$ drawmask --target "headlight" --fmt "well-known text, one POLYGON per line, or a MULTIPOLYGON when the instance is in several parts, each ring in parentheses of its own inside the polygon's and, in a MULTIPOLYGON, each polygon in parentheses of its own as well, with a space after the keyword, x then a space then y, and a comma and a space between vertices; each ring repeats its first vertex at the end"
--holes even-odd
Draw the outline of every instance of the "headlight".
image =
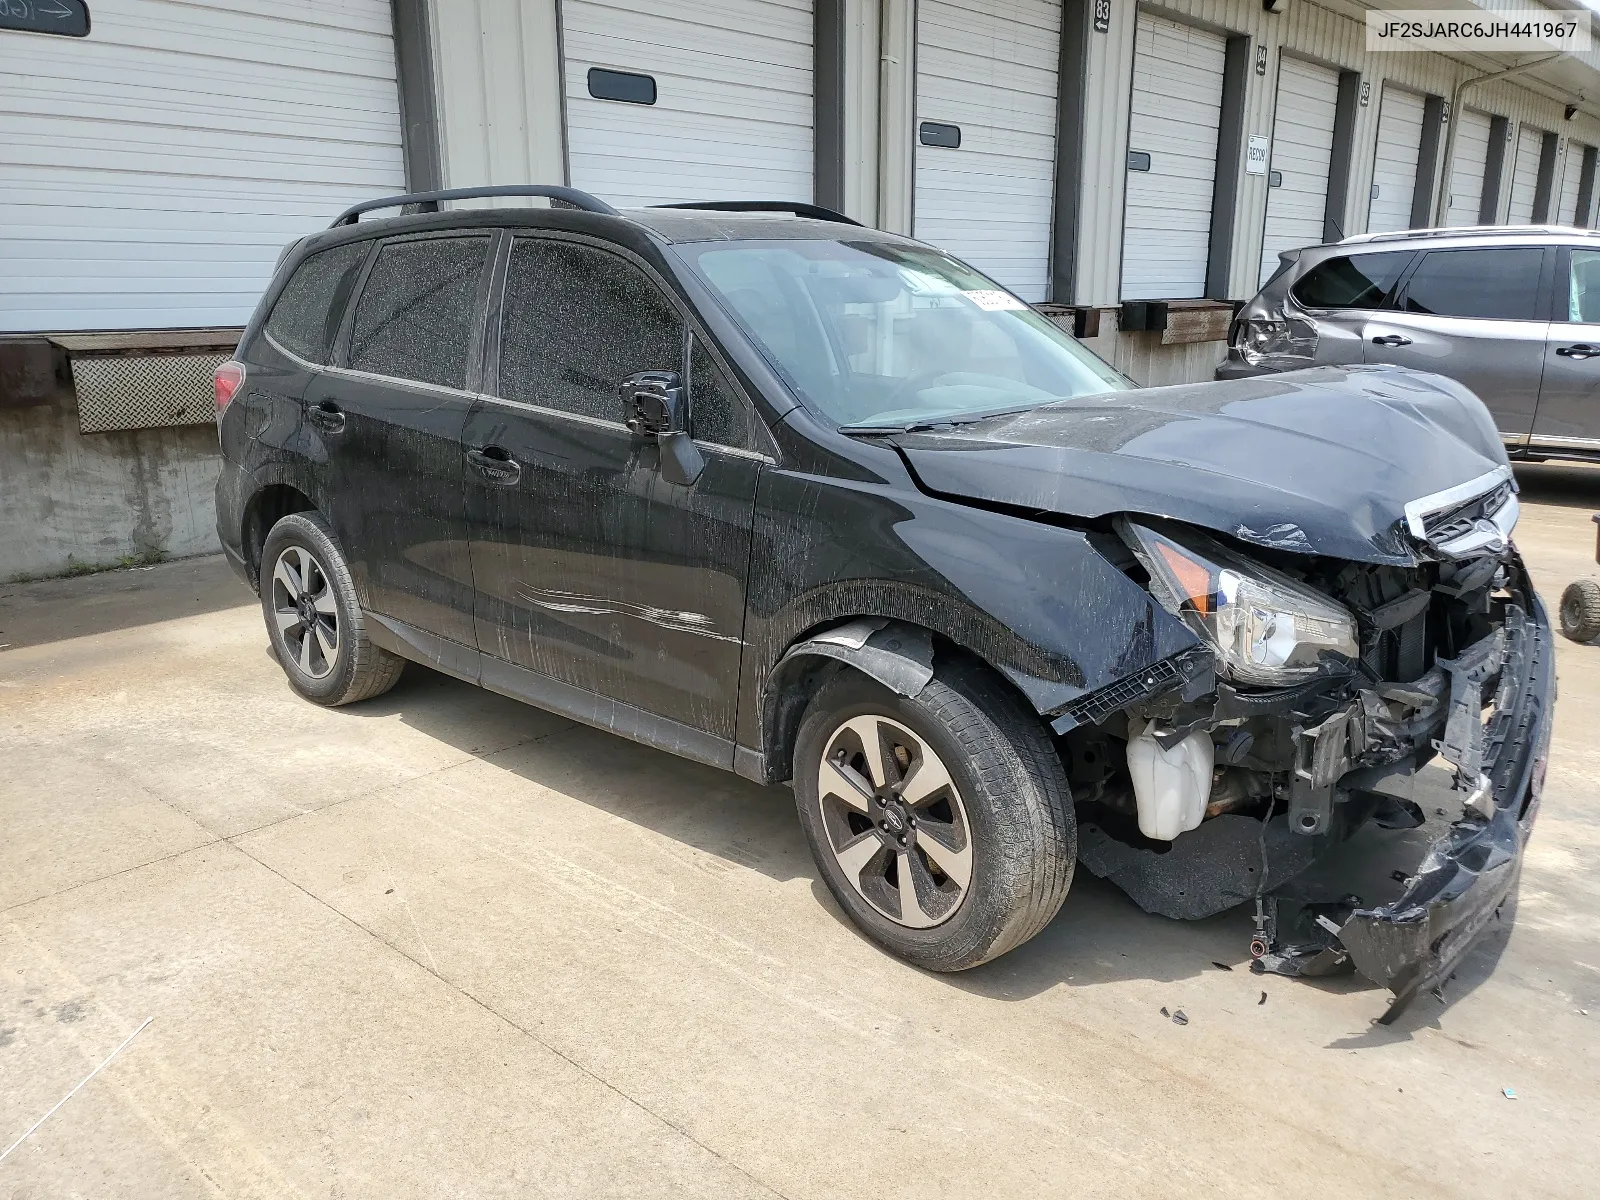
POLYGON ((1292 317, 1277 320, 1247 319, 1238 322, 1235 329, 1234 346, 1249 365, 1258 365, 1269 359, 1313 359, 1319 342, 1315 325, 1292 317))
POLYGON ((1124 526, 1134 551, 1151 576, 1152 591, 1163 606, 1188 623, 1216 652, 1220 673, 1236 683, 1282 687, 1318 676, 1348 671, 1359 650, 1355 618, 1342 606, 1284 575, 1234 553, 1207 538, 1187 536, 1184 542, 1129 522, 1124 526))

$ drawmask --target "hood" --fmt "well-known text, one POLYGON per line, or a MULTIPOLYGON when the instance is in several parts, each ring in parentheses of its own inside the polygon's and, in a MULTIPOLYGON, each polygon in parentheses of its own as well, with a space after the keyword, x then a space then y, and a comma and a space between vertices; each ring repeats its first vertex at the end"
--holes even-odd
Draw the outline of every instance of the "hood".
POLYGON ((1450 379, 1398 367, 1330 367, 1245 379, 1143 389, 1085 397, 937 431, 893 437, 924 489, 942 495, 1084 518, 1128 512, 1187 522, 1270 548, 1393 565, 1413 565, 1419 558, 1403 530, 1405 503, 1479 478, 1508 462, 1488 410, 1468 389, 1450 379))

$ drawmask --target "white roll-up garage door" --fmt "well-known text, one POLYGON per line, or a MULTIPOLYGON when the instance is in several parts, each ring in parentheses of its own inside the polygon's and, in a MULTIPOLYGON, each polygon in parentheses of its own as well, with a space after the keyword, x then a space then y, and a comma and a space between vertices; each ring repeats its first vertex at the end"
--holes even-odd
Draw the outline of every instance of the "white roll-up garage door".
POLYGON ((1263 282, 1277 269, 1279 252, 1322 243, 1338 93, 1338 72, 1285 55, 1280 62, 1272 142, 1261 272, 1263 282))
POLYGON ((293 21, 272 5, 243 6, 193 0, 95 0, 91 35, 83 40, 0 31, 5 101, 0 107, 0 170, 5 211, 0 234, 0 331, 224 327, 246 323, 286 242, 322 227, 352 202, 404 190, 398 94, 389 0, 346 0, 338 5, 296 5, 293 21))
POLYGON ((1561 193, 1557 211, 1551 216, 1554 223, 1583 227, 1587 225, 1587 215, 1577 212, 1585 145, 1569 140, 1564 157, 1561 193))
POLYGON ((1368 232, 1383 232, 1410 228, 1424 115, 1424 99, 1418 95, 1385 83, 1382 94, 1368 223, 1368 232))
POLYGON ((967 260, 1028 301, 1047 299, 1054 185, 1061 8, 1059 0, 921 0, 917 7, 917 127, 914 235, 967 260))
POLYGON ((1517 138, 1507 223, 1513 225, 1532 224, 1544 131, 1524 123, 1519 129, 1517 138))
POLYGON ((1204 295, 1210 232, 1226 42, 1221 36, 1140 11, 1137 21, 1124 224, 1121 292, 1123 299, 1194 298, 1204 295))
POLYGON ((1450 191, 1446 224, 1453 226, 1470 226, 1480 224, 1480 211, 1486 174, 1491 124, 1489 115, 1472 109, 1464 109, 1458 116, 1451 170, 1450 191))
POLYGON ((703 199, 761 199, 809 202, 813 199, 813 9, 811 0, 564 0, 561 5, 570 183, 621 206, 703 199))

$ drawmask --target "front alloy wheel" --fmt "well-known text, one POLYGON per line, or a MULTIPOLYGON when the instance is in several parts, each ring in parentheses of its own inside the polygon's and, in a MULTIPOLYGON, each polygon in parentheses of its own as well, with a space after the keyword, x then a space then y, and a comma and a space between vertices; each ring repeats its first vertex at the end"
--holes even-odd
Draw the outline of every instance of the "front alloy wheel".
POLYGON ((905 726, 886 717, 867 714, 844 721, 830 734, 818 774, 818 794, 830 847, 846 879, 875 910, 894 922, 912 928, 930 928, 953 916, 965 898, 972 874, 972 841, 965 806, 946 766, 935 752, 905 726))
POLYGON ((278 556, 271 576, 271 605, 278 628, 293 660, 307 677, 314 680, 324 679, 333 671, 338 659, 341 636, 337 599, 326 569, 308 549, 292 544, 278 556))
POLYGON ((1028 940, 1053 917, 1068 890, 1076 854, 1075 826, 1066 779, 1047 727, 998 676, 969 659, 936 663, 934 677, 914 696, 905 696, 848 667, 831 674, 811 699, 794 740, 793 779, 798 815, 825 886, 846 915, 873 941, 920 967, 954 972, 981 964, 1028 940))

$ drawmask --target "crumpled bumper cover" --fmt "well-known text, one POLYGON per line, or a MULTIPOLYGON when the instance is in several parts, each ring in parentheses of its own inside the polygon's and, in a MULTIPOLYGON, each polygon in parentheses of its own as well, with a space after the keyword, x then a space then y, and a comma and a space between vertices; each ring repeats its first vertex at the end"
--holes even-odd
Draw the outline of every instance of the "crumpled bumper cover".
POLYGON ((1393 1021, 1416 995, 1445 981, 1490 921, 1518 879, 1522 852, 1537 812, 1547 761, 1556 688, 1551 630, 1545 607, 1534 597, 1529 615, 1509 635, 1494 712, 1485 730, 1485 765, 1493 806, 1490 818, 1457 821, 1428 851, 1400 898, 1380 907, 1355 910, 1339 930, 1338 939, 1361 975, 1393 991, 1395 998, 1382 1021, 1393 1021))

